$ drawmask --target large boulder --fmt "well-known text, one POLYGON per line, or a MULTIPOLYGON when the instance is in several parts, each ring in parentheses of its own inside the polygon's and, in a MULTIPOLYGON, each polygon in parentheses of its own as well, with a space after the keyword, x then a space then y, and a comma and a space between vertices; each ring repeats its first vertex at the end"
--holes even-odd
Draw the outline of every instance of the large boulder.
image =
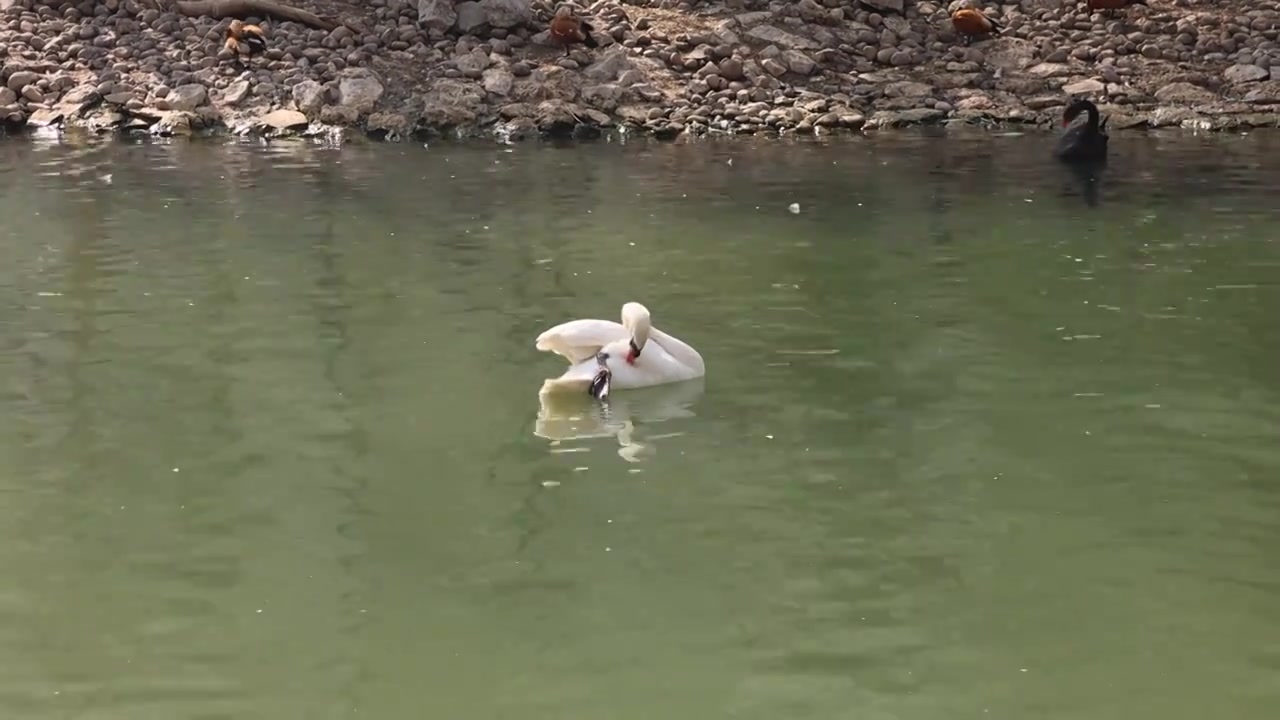
POLYGON ((372 71, 362 68, 352 68, 345 71, 339 80, 338 93, 338 104, 361 113, 371 112, 384 91, 383 85, 372 71))
POLYGON ((534 18, 530 0, 480 0, 479 4, 483 10, 487 24, 492 27, 507 29, 528 24, 534 18))
POLYGON ((165 99, 170 109, 181 112, 192 112, 206 102, 208 95, 205 86, 195 83, 179 85, 171 91, 165 99))
POLYGON ((1255 65, 1237 64, 1226 69, 1224 73, 1224 77, 1227 82, 1233 84, 1237 84, 1263 81, 1268 79, 1271 74, 1269 70, 1255 65))
POLYGON ((319 112, 324 103, 325 95, 325 89, 320 83, 314 80, 309 79, 301 82, 293 87, 291 93, 298 110, 307 115, 312 116, 319 112))
POLYGON ((419 24, 428 29, 446 30, 453 26, 457 18, 454 0, 418 0, 417 8, 419 24))
POLYGON ((423 108, 421 120, 423 125, 439 127, 460 126, 474 121, 482 107, 484 93, 476 84, 450 79, 440 79, 433 84, 428 94, 423 108))
POLYGON ((455 6, 456 14, 456 20, 454 26, 460 33, 471 34, 476 32, 487 25, 485 11, 478 2, 468 1, 459 3, 455 6))

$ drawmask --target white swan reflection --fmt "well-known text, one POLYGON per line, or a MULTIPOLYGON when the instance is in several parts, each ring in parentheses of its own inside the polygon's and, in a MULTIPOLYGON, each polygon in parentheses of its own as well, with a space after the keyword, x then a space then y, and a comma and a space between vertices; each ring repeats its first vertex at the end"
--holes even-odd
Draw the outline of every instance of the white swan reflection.
POLYGON ((618 455, 629 462, 641 462, 656 451, 652 441, 678 436, 684 433, 644 434, 642 443, 636 438, 637 423, 642 427, 670 420, 696 416, 690 406, 705 392, 705 381, 699 379, 613 394, 604 404, 585 393, 544 392, 539 394, 539 410, 534 429, 534 435, 551 441, 555 452, 573 452, 587 449, 565 445, 571 441, 611 437, 619 441, 618 455))

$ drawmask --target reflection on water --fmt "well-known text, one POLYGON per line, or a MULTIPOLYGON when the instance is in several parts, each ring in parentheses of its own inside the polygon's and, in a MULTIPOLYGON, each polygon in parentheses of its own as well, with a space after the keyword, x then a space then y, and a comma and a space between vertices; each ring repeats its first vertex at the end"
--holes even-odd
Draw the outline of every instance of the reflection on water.
POLYGON ((928 131, 829 141, 476 146, 160 143, 0 141, 0 566, 0 716, 19 718, 641 717, 738 718, 1270 718, 1279 704, 1280 594, 1274 559, 1280 544, 1278 314, 1277 135, 1116 134, 1106 171, 1083 177, 1051 160, 1051 137, 928 131), (534 399, 549 365, 530 340, 561 317, 613 317, 625 300, 644 301, 708 359, 705 381, 615 393, 606 406, 582 397, 534 399))
POLYGON ((693 404, 705 392, 705 379, 699 379, 637 390, 621 391, 612 394, 607 402, 602 403, 583 393, 539 393, 539 410, 535 423, 534 434, 552 441, 553 452, 564 453, 590 450, 590 445, 567 445, 566 441, 606 437, 618 439, 618 455, 630 462, 639 462, 656 449, 655 440, 679 436, 683 432, 671 432, 655 435, 649 426, 672 420, 695 417, 693 404))

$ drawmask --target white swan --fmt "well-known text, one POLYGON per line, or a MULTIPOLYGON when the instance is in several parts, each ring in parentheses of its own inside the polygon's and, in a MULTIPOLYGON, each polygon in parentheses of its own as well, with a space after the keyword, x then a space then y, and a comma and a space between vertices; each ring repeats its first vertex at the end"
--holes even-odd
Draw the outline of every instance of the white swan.
POLYGON ((621 324, 606 320, 582 319, 563 323, 543 332, 536 340, 536 349, 556 353, 569 360, 570 366, 559 378, 545 380, 540 394, 557 391, 587 392, 603 399, 607 397, 610 387, 621 389, 640 388, 694 379, 705 376, 705 364, 699 353, 686 343, 651 326, 649 310, 639 303, 629 302, 622 307, 621 324))

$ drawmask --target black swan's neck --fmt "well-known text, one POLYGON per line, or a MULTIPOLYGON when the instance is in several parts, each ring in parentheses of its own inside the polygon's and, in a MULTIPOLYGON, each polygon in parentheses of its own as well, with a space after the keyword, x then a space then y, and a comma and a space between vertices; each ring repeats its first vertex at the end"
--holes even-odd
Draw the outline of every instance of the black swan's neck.
POLYGON ((1092 132, 1096 132, 1099 127, 1099 113, 1097 108, 1093 103, 1088 103, 1084 109, 1087 115, 1087 128, 1092 132))

